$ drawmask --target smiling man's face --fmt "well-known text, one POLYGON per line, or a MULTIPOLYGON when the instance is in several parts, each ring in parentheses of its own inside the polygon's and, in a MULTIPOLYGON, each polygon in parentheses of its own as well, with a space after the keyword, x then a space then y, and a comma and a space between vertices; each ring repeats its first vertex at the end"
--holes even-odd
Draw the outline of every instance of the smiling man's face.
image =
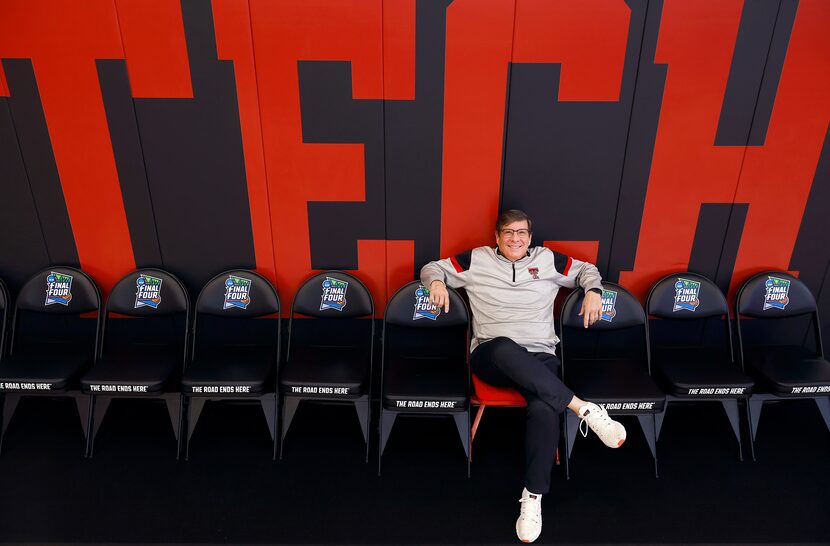
POLYGON ((521 220, 503 226, 500 231, 496 233, 496 243, 501 254, 510 261, 516 261, 526 256, 529 245, 531 241, 531 234, 526 220, 521 220))

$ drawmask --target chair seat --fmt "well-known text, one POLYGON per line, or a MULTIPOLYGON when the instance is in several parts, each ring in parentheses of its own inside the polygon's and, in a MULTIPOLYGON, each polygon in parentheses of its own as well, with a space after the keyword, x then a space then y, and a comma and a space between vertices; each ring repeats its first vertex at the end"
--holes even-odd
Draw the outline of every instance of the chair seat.
POLYGON ((384 408, 398 411, 435 412, 442 413, 467 410, 468 404, 468 377, 463 362, 440 358, 393 358, 388 360, 386 370, 384 371, 383 404, 384 408))
POLYGON ((647 414, 663 412, 666 400, 665 395, 652 378, 646 372, 646 363, 632 359, 594 359, 588 360, 568 359, 566 369, 566 383, 579 397, 604 406, 609 413, 632 414, 647 414))
POLYGON ((224 346, 204 351, 204 356, 198 356, 188 367, 182 380, 182 392, 188 395, 220 396, 244 396, 257 395, 273 390, 268 380, 273 374, 276 355, 272 348, 257 346, 224 346))
POLYGON ((133 395, 159 394, 164 391, 176 373, 180 371, 182 364, 182 355, 168 347, 146 346, 133 346, 104 354, 92 369, 81 378, 82 391, 89 394, 126 396, 133 395))
POLYGON ((25 347, 0 363, 0 392, 31 392, 36 393, 61 392, 73 387, 74 380, 93 363, 93 347, 75 344, 60 344, 46 343, 25 347))
POLYGON ((652 361, 655 373, 662 381, 661 382, 671 394, 679 397, 704 398, 742 397, 751 394, 755 382, 740 370, 729 358, 725 349, 697 348, 684 348, 674 350, 658 349, 654 351, 652 361))
POLYGON ((367 392, 370 353, 364 348, 316 347, 303 347, 292 350, 289 361, 282 367, 280 382, 281 391, 288 395, 323 396, 336 398, 361 396, 367 392))
POLYGON ((747 355, 747 362, 757 373, 774 394, 781 396, 830 395, 830 362, 809 351, 802 347, 776 347, 752 352, 747 355))
POLYGON ((480 405, 493 406, 499 406, 522 407, 527 406, 526 401, 520 393, 513 388, 505 387, 497 387, 487 383, 478 378, 475 374, 472 374, 472 379, 476 400, 480 405))

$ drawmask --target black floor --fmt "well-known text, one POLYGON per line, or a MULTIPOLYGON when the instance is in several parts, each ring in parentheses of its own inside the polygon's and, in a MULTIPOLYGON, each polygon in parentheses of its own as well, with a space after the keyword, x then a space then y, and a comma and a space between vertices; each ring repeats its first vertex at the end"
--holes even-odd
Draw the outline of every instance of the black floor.
MULTIPOLYGON (((258 405, 208 404, 193 438, 190 462, 174 459, 175 444, 164 404, 133 401, 114 402, 99 435, 94 459, 84 460, 80 423, 70 400, 23 399, 8 431, 0 466, 0 542, 65 543, 494 544, 517 544, 514 528, 522 482, 523 409, 488 409, 474 446, 472 478, 466 478, 465 458, 453 424, 449 419, 399 419, 387 446, 382 477, 377 478, 376 437, 368 465, 354 410, 344 406, 301 405, 287 440, 284 460, 272 462, 266 425, 258 405)), ((635 420, 624 420, 629 432, 626 444, 618 450, 607 449, 593 436, 578 438, 568 482, 562 468, 555 468, 553 492, 544 497, 544 530, 537 544, 830 543, 830 437, 812 401, 766 405, 759 432, 756 461, 738 461, 736 444, 719 404, 671 407, 658 448, 661 478, 653 478, 650 454, 635 420)))

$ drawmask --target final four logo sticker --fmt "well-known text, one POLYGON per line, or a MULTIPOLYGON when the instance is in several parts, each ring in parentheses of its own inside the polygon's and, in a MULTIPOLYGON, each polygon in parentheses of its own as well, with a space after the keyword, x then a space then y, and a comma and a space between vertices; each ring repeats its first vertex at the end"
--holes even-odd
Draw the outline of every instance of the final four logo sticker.
POLYGON ((601 303, 602 307, 601 312, 601 320, 612 322, 617 313, 615 308, 617 296, 617 292, 609 290, 602 290, 601 303))
POLYGON ((772 308, 783 310, 789 302, 788 293, 790 286, 790 280, 769 276, 765 284, 765 289, 763 311, 772 308))
POLYGON ((699 294, 701 282, 680 278, 675 282, 675 295, 673 312, 684 310, 694 312, 700 304, 699 294))
POLYGON ((337 311, 342 311, 346 305, 346 294, 348 287, 348 282, 334 278, 326 277, 322 284, 322 290, 320 310, 333 309, 337 311))
POLYGON ((429 289, 423 286, 419 286, 415 293, 415 300, 413 320, 416 320, 426 318, 432 320, 436 320, 442 310, 429 302, 429 289))
POLYGON ((148 307, 155 309, 159 306, 161 299, 161 294, 160 290, 162 282, 162 279, 141 273, 136 280, 137 291, 136 294, 135 308, 148 307))
POLYGON ((252 280, 232 275, 229 275, 229 277, 225 282, 226 289, 225 293, 223 309, 235 308, 246 309, 250 302, 250 289, 252 284, 252 280))
POLYGON ((47 284, 45 306, 57 304, 68 306, 72 298, 71 288, 73 276, 54 272, 50 272, 47 278, 47 284))

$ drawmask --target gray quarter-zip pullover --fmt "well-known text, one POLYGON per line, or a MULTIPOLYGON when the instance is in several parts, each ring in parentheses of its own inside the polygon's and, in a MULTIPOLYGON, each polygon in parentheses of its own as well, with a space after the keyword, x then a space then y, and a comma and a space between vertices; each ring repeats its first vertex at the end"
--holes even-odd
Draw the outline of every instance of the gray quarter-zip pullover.
POLYGON ((473 335, 471 351, 480 344, 500 336, 508 337, 529 351, 555 354, 555 347, 559 340, 555 334, 553 310, 554 301, 560 287, 602 290, 600 273, 593 264, 574 259, 544 247, 531 247, 524 258, 511 262, 499 253, 495 247, 479 247, 451 258, 428 263, 421 270, 420 279, 425 288, 438 279, 453 288, 464 288, 469 298, 473 319, 473 335))

